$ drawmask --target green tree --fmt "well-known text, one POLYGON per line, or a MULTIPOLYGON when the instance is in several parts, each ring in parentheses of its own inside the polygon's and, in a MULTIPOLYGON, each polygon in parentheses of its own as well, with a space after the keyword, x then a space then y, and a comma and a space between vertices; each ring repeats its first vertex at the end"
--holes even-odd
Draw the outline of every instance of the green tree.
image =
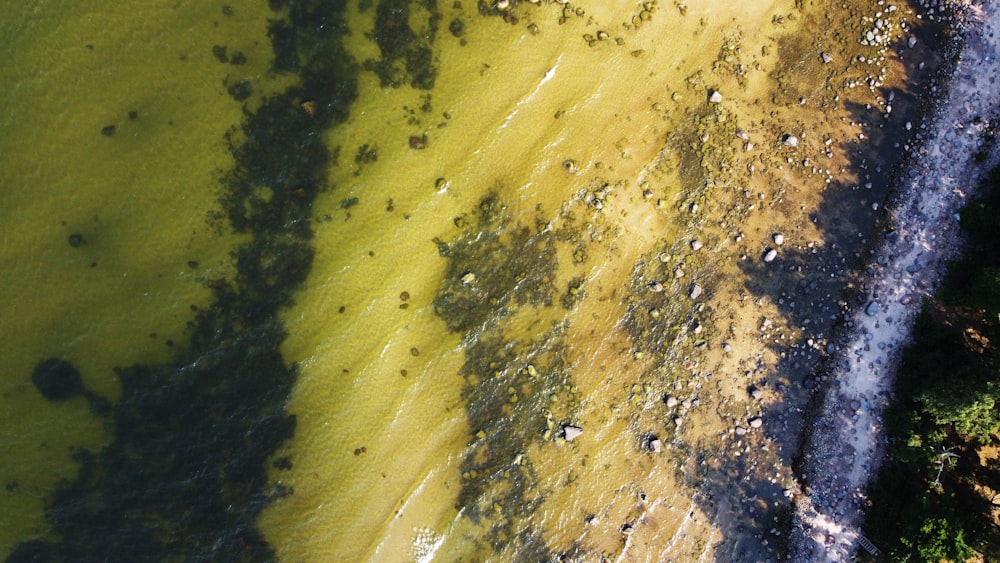
POLYGON ((910 553, 904 556, 906 561, 912 560, 937 563, 942 560, 956 562, 963 562, 975 554, 975 550, 966 543, 963 527, 945 518, 935 517, 929 517, 924 519, 918 534, 911 538, 902 538, 901 542, 909 549, 910 553))

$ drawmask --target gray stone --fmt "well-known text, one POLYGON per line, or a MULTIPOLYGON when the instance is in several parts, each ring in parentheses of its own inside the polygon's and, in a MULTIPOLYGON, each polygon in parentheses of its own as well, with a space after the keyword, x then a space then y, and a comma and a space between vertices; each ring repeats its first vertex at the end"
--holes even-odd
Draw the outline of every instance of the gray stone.
POLYGON ((873 301, 868 304, 865 311, 868 316, 874 316, 878 314, 879 310, 879 305, 877 301, 873 301))
POLYGON ((689 294, 691 299, 696 299, 701 295, 703 291, 700 285, 694 284, 689 294))

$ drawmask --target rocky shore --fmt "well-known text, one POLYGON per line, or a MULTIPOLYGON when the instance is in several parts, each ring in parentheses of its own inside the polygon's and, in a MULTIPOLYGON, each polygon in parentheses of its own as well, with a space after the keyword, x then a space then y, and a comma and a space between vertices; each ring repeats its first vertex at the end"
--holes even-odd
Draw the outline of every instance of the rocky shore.
POLYGON ((891 231, 871 250, 862 300, 844 320, 827 365, 825 395, 814 416, 807 422, 798 480, 799 490, 789 491, 795 503, 788 560, 799 562, 852 560, 859 549, 878 550, 859 534, 867 501, 864 491, 871 477, 878 471, 883 450, 882 412, 892 397, 892 377, 922 300, 933 293, 949 259, 958 251, 957 211, 972 194, 983 177, 997 162, 998 153, 989 141, 1000 100, 996 82, 1000 74, 1000 7, 995 3, 956 2, 950 7, 958 13, 962 45, 947 94, 941 97, 917 135, 922 144, 910 149, 908 170, 897 181, 896 200, 891 206, 891 231))

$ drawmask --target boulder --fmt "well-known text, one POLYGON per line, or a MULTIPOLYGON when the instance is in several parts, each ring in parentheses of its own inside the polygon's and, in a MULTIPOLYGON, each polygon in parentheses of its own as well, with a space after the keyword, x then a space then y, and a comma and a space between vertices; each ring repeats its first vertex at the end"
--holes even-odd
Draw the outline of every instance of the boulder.
POLYGON ((723 97, 721 93, 715 90, 709 90, 709 94, 708 101, 715 104, 721 103, 723 101, 723 97))

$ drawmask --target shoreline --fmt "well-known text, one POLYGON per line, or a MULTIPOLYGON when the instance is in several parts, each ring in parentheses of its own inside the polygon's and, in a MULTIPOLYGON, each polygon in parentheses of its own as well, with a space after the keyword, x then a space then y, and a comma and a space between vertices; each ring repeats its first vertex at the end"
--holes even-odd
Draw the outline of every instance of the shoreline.
POLYGON ((933 104, 921 129, 926 131, 921 144, 910 150, 890 206, 890 231, 870 252, 864 280, 865 303, 856 306, 845 324, 834 330, 832 341, 845 332, 850 344, 839 347, 828 360, 830 381, 812 423, 805 424, 798 479, 804 490, 796 491, 789 554, 790 561, 839 561, 851 559, 857 551, 868 483, 876 475, 884 453, 885 439, 881 426, 881 414, 891 398, 893 375, 924 297, 932 296, 949 260, 959 251, 957 211, 977 188, 980 180, 999 160, 996 148, 981 163, 975 160, 988 132, 989 117, 995 117, 1000 96, 989 92, 1000 73, 995 57, 1000 40, 1000 8, 962 2, 953 7, 968 16, 954 23, 962 36, 959 63, 951 70, 944 101, 933 104))

